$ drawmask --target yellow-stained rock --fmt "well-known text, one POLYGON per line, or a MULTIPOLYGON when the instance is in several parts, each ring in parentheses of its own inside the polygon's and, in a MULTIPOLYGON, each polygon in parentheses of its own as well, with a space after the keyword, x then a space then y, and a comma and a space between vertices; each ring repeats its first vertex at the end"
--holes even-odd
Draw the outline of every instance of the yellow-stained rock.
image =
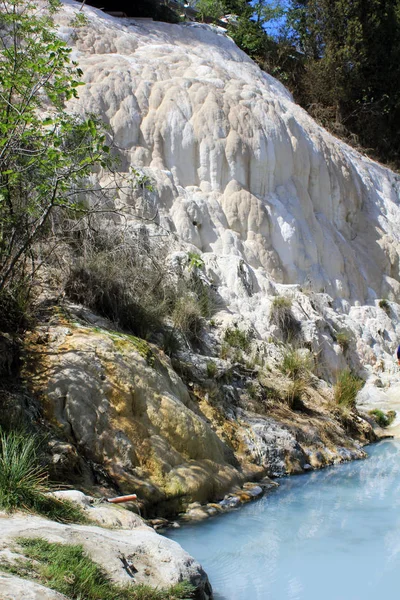
POLYGON ((204 419, 193 411, 194 406, 186 387, 162 354, 143 340, 130 336, 94 328, 70 325, 67 330, 64 323, 52 326, 50 335, 42 328, 27 338, 25 376, 33 389, 41 398, 46 419, 61 428, 65 436, 75 441, 83 454, 94 462, 101 464, 125 492, 138 491, 139 495, 154 502, 163 498, 185 497, 205 501, 248 478, 248 470, 243 473, 232 452, 204 419))

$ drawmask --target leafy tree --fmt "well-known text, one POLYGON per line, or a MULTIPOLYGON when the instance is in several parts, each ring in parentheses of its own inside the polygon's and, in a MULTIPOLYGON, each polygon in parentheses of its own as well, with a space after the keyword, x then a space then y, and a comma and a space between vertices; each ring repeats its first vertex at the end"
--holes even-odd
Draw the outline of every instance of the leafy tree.
MULTIPOLYGON (((240 48, 260 64, 262 65, 269 53, 273 52, 276 45, 272 37, 268 32, 269 25, 279 19, 283 14, 283 10, 279 3, 274 3, 263 0, 258 0, 254 3, 249 3, 244 0, 224 0, 238 17, 237 21, 229 24, 228 33, 240 48)), ((227 10, 224 12, 231 12, 227 10)))
POLYGON ((82 72, 71 58, 71 50, 57 37, 52 18, 58 4, 53 0, 48 1, 45 9, 39 11, 31 0, 9 0, 2 4, 0 19, 0 293, 16 279, 34 271, 34 244, 48 234, 56 216, 63 210, 72 215, 82 215, 89 190, 87 180, 93 169, 109 166, 109 148, 106 144, 106 135, 101 123, 93 117, 84 118, 66 111, 65 102, 76 97, 82 72))
POLYGON ((352 0, 293 0, 288 16, 294 42, 304 57, 304 73, 296 92, 299 100, 326 125, 345 135, 356 134, 364 147, 371 149, 374 154, 386 159, 399 160, 400 156, 399 136, 400 130, 400 92, 397 85, 400 78, 400 0, 352 0))
POLYGON ((196 9, 198 12, 199 16, 203 22, 209 20, 216 22, 224 13, 224 3, 220 0, 199 0, 196 4, 196 9))

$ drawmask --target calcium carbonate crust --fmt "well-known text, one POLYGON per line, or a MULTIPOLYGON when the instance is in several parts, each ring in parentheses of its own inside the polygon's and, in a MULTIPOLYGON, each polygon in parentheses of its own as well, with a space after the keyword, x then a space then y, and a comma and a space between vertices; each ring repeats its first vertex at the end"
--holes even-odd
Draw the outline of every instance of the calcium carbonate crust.
POLYGON ((222 319, 229 321, 227 314, 254 328, 258 337, 265 340, 271 333, 270 312, 273 295, 290 295, 303 325, 305 336, 327 373, 335 373, 349 363, 326 326, 347 330, 356 341, 349 352, 351 364, 380 373, 388 382, 398 375, 391 358, 400 337, 399 316, 400 183, 397 175, 355 151, 323 130, 295 103, 287 90, 246 56, 222 30, 212 26, 189 23, 175 25, 143 19, 117 19, 90 7, 83 8, 88 24, 75 30, 70 23, 79 6, 67 0, 57 17, 60 34, 73 47, 74 55, 84 72, 85 87, 80 88, 80 99, 72 108, 100 115, 110 125, 121 162, 121 175, 136 167, 152 179, 154 191, 144 198, 138 192, 121 193, 115 206, 129 205, 132 216, 158 213, 158 223, 185 247, 201 253, 206 272, 227 307, 222 319), (390 316, 379 305, 379 298, 390 302, 390 316))

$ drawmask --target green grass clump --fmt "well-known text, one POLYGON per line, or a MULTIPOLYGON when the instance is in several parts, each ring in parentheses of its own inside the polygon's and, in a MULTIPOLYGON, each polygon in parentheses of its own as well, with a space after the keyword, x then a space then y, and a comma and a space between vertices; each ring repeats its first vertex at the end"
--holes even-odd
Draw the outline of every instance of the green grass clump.
POLYGON ((18 538, 17 543, 21 546, 23 554, 30 560, 22 560, 12 565, 1 565, 2 569, 22 577, 32 578, 46 586, 63 594, 74 600, 175 600, 192 598, 194 589, 189 583, 183 582, 166 589, 155 589, 145 585, 130 585, 120 586, 113 583, 107 576, 101 567, 85 554, 83 547, 79 545, 52 543, 40 538, 18 538))
POLYGON ((391 410, 392 411, 389 411, 385 414, 382 410, 378 409, 374 409, 369 411, 369 415, 373 416, 376 421, 380 427, 384 428, 389 426, 392 423, 396 416, 396 412, 391 410))
POLYGON ((356 376, 349 370, 344 370, 339 373, 334 389, 334 400, 336 404, 345 408, 354 409, 356 405, 356 397, 358 392, 362 389, 364 382, 362 379, 356 376))
POLYGON ((7 432, 0 431, 0 508, 10 512, 18 509, 36 512, 57 521, 66 522, 81 522, 85 521, 82 511, 70 502, 60 500, 44 495, 50 490, 46 470, 40 463, 38 452, 40 445, 36 436, 20 432, 11 431, 7 432))
POLYGON ((280 367, 282 373, 291 379, 291 381, 284 396, 288 406, 292 410, 300 410, 304 409, 303 398, 308 386, 310 385, 311 378, 312 362, 311 357, 302 353, 298 350, 286 347, 280 367))
POLYGON ((0 432, 0 506, 8 512, 17 508, 31 508, 38 499, 42 497, 47 490, 47 475, 45 471, 38 463, 37 450, 37 440, 32 436, 25 436, 16 432, 0 432))
POLYGON ((345 331, 340 331, 335 334, 335 335, 337 343, 338 343, 344 353, 349 347, 350 343, 350 338, 349 334, 345 331))
POLYGON ((282 373, 293 379, 297 378, 301 378, 309 380, 312 363, 311 358, 307 355, 302 354, 298 349, 287 348, 284 353, 280 369, 282 373))
POLYGON ((224 337, 224 341, 228 346, 247 352, 250 348, 251 340, 251 336, 250 332, 243 331, 236 327, 231 328, 229 326, 225 331, 224 337))

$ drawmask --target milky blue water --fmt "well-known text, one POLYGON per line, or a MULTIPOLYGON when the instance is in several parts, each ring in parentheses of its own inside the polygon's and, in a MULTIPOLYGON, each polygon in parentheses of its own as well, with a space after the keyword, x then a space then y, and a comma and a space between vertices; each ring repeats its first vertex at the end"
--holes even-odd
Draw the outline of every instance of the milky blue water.
POLYGON ((280 487, 270 495, 239 510, 196 524, 169 531, 168 536, 177 541, 202 564, 209 576, 217 600, 377 600, 400 599, 400 441, 389 440, 368 448, 369 458, 305 475, 288 477, 280 481, 280 487))

